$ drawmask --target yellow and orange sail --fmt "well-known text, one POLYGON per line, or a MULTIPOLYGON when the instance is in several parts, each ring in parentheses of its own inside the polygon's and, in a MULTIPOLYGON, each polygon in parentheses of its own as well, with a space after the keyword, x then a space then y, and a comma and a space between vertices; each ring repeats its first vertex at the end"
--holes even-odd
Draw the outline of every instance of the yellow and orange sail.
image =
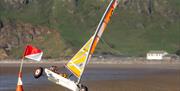
POLYGON ((81 77, 81 76, 83 73, 85 66, 90 59, 96 47, 98 42, 99 42, 99 40, 107 25, 110 20, 111 16, 112 16, 113 12, 117 6, 119 2, 119 0, 111 0, 111 1, 106 10, 97 28, 95 33, 94 34, 89 40, 77 53, 66 65, 66 69, 67 67, 79 80, 77 81, 80 81, 81 77))
POLYGON ((85 62, 88 56, 88 51, 90 48, 94 38, 93 37, 95 36, 91 37, 89 41, 79 50, 76 54, 66 65, 66 66, 75 76, 79 78, 81 75, 83 71, 85 66, 85 62))

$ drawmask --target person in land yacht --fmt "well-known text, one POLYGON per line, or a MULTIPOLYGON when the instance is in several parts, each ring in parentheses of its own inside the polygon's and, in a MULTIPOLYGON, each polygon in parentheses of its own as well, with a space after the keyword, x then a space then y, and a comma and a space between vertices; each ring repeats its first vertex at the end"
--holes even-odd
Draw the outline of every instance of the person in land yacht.
MULTIPOLYGON (((58 71, 58 67, 56 66, 52 66, 48 69, 60 75, 65 78, 70 78, 67 73, 59 72, 58 71)), ((64 66, 63 67, 64 69, 64 66)))

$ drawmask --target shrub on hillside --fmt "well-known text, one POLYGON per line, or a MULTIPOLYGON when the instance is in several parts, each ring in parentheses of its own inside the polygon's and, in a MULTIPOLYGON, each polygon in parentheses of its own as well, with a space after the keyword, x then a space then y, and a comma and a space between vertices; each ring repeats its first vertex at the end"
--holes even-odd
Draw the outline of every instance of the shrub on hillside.
POLYGON ((180 49, 176 51, 176 55, 180 56, 180 49))

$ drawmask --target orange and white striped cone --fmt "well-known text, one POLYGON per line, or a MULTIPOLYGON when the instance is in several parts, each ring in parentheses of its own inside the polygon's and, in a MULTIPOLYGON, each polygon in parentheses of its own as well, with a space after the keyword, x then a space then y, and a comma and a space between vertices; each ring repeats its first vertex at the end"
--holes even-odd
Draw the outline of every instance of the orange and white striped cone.
POLYGON ((18 76, 18 81, 16 89, 16 91, 24 91, 23 88, 22 77, 22 73, 20 72, 18 76))

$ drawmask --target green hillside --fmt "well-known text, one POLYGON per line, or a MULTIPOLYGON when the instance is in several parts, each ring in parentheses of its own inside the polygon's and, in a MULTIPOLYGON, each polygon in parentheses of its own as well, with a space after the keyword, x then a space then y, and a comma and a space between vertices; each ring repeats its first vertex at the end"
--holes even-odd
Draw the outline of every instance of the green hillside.
MULTIPOLYGON (((144 55, 147 51, 152 50, 165 50, 171 53, 173 53, 179 49, 180 49, 180 0, 122 0, 119 6, 115 11, 114 15, 111 20, 97 48, 96 53, 109 53, 125 55, 138 56, 144 55)), ((72 54, 78 50, 90 37, 94 32, 104 11, 106 8, 110 0, 19 0, 24 2, 19 3, 15 2, 9 2, 12 0, 0 0, 0 21, 7 23, 7 22, 12 21, 20 21, 26 23, 30 23, 35 26, 37 25, 41 26, 45 26, 51 29, 54 29, 60 33, 61 39, 67 47, 60 50, 62 54, 67 52, 67 55, 72 54)), ((48 46, 54 43, 45 43, 44 46, 48 46)), ((53 51, 48 51, 49 55, 47 56, 52 56, 51 53, 53 51)), ((39 46, 38 42, 34 42, 39 46)), ((58 41, 56 40, 50 40, 53 41, 58 41)), ((58 55, 54 57, 58 57, 58 55)))

